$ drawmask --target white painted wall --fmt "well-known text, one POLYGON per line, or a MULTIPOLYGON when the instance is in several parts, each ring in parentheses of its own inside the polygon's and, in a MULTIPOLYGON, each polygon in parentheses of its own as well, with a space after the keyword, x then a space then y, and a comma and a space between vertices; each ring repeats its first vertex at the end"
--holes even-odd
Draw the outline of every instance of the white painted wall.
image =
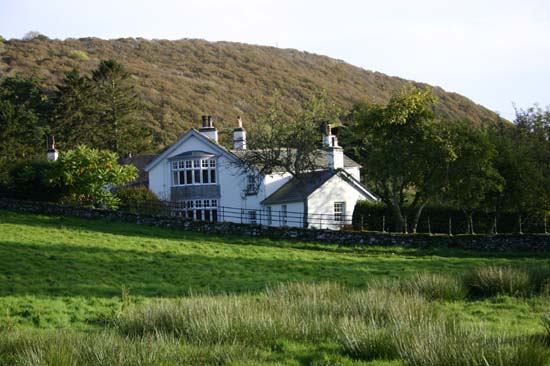
MULTIPOLYGON (((260 203, 292 178, 289 173, 275 173, 264 177, 259 187, 258 193, 254 195, 246 195, 247 176, 226 155, 220 155, 220 151, 212 144, 192 135, 178 146, 162 161, 149 171, 149 187, 161 200, 170 200, 170 195, 172 183, 170 158, 188 151, 203 151, 217 155, 217 176, 220 187, 220 196, 218 205, 228 211, 219 210, 219 219, 227 221, 250 223, 249 210, 257 210, 255 222, 267 225, 267 210, 260 203)), ((357 200, 366 198, 362 194, 336 175, 311 195, 308 200, 308 212, 310 216, 309 222, 311 227, 319 227, 316 214, 332 214, 334 210, 334 201, 345 201, 345 215, 352 215, 357 200)), ((302 227, 303 202, 286 203, 288 213, 286 226, 293 227, 302 227)), ((282 204, 271 205, 273 226, 283 226, 282 218, 279 213, 282 209, 282 204)), ((358 180, 360 176, 359 168, 346 168, 345 170, 358 180)), ((326 217, 322 223, 323 228, 337 229, 342 224, 338 223, 327 225, 326 217)), ((352 222, 348 220, 347 224, 352 222)))
POLYGON ((362 193, 350 186, 347 182, 337 175, 335 175, 309 196, 308 201, 309 226, 317 228, 339 229, 342 224, 351 225, 351 216, 358 200, 368 199, 362 193), (345 210, 346 220, 343 222, 337 222, 333 221, 334 205, 335 202, 345 202, 345 210), (314 214, 322 214, 327 216, 323 217, 314 214))

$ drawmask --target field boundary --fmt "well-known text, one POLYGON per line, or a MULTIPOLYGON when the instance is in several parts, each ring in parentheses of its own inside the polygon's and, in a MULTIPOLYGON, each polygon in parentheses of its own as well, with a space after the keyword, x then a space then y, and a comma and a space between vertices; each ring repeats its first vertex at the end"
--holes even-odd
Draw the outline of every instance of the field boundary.
POLYGON ((82 207, 78 207, 45 202, 27 201, 0 198, 0 209, 41 214, 71 216, 92 219, 103 219, 109 221, 120 221, 137 224, 186 231, 192 231, 215 235, 240 235, 252 237, 263 236, 276 239, 284 239, 320 243, 335 244, 347 246, 390 246, 413 247, 435 247, 440 246, 463 249, 485 251, 523 251, 546 252, 550 251, 550 234, 507 234, 485 235, 453 235, 404 234, 371 232, 346 231, 323 229, 310 229, 283 227, 270 227, 261 225, 243 224, 227 222, 214 222, 194 221, 180 217, 174 217, 156 216, 82 207))

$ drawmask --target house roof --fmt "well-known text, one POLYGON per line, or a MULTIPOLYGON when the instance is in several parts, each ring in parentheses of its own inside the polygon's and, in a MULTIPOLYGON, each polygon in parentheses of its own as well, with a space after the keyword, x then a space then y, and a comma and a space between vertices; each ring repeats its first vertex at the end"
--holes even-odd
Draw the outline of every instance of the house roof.
POLYGON ((299 202, 310 196, 314 192, 329 180, 336 175, 339 175, 343 180, 347 182, 353 187, 371 199, 376 201, 379 199, 361 183, 350 174, 344 170, 338 169, 340 170, 322 170, 304 174, 305 188, 301 187, 300 181, 294 177, 261 202, 261 204, 266 205, 294 202, 299 202))
POLYGON ((338 172, 335 170, 321 170, 307 173, 302 177, 305 182, 305 187, 301 187, 301 183, 299 179, 293 178, 286 183, 261 202, 262 204, 267 205, 282 203, 295 202, 303 201, 304 197, 307 197, 320 187, 338 172))
POLYGON ((126 156, 118 158, 118 163, 122 165, 133 165, 137 168, 138 172, 138 177, 128 185, 148 185, 149 179, 147 172, 143 168, 148 164, 154 159, 155 159, 157 155, 132 155, 130 156, 126 156))
POLYGON ((168 147, 157 156, 148 164, 143 168, 145 172, 149 171, 176 150, 178 146, 179 146, 191 137, 195 137, 204 142, 211 144, 214 149, 219 153, 226 156, 233 161, 239 159, 231 152, 215 141, 209 138, 195 129, 192 129, 187 132, 179 139, 174 143, 168 147))
MULTIPOLYGON (((328 151, 319 148, 316 152, 315 161, 315 165, 321 168, 329 166, 329 158, 328 151)), ((344 154, 344 168, 351 168, 356 167, 360 168, 362 166, 344 154)), ((256 150, 230 150, 230 152, 239 158, 248 152, 256 150)), ((285 153, 284 149, 281 153, 285 153)))

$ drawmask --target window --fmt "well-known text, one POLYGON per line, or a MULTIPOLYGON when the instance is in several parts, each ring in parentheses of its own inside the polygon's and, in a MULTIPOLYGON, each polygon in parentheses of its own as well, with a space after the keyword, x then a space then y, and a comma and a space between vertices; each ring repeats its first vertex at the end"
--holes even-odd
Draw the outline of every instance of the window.
POLYGON ((258 188, 258 180, 256 175, 254 174, 249 174, 248 176, 247 174, 246 187, 246 194, 249 195, 253 195, 257 194, 258 188))
POLYGON ((257 224, 257 214, 256 210, 252 210, 248 212, 249 219, 249 223, 252 224, 257 224))
POLYGON ((343 222, 345 218, 345 202, 334 202, 334 221, 337 222, 343 222))
POLYGON ((216 162, 214 158, 208 159, 200 159, 188 160, 172 161, 172 185, 175 186, 205 184, 215 184, 217 176, 216 173, 216 162))
POLYGON ((282 205, 281 208, 281 213, 280 211, 281 217, 281 225, 283 226, 287 226, 288 221, 287 212, 287 205, 282 205))
POLYGON ((198 199, 196 200, 190 200, 175 202, 174 206, 173 215, 178 216, 185 217, 192 220, 205 221, 217 222, 217 215, 218 203, 216 199, 198 199))

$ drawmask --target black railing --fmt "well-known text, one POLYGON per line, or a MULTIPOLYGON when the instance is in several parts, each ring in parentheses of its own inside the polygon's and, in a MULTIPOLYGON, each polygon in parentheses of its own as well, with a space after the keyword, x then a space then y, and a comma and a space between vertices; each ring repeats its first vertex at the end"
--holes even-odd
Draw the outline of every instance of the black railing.
POLYGON ((120 210, 133 213, 149 214, 160 216, 180 216, 191 220, 208 221, 229 221, 238 223, 274 226, 305 227, 303 219, 307 219, 307 227, 314 228, 318 228, 339 229, 352 226, 352 215, 328 213, 309 213, 305 218, 303 213, 294 211, 275 210, 266 208, 254 209, 212 205, 212 200, 202 200, 209 201, 209 205, 204 205, 198 206, 194 204, 189 206, 182 202, 162 201, 142 201, 121 205, 120 210))

